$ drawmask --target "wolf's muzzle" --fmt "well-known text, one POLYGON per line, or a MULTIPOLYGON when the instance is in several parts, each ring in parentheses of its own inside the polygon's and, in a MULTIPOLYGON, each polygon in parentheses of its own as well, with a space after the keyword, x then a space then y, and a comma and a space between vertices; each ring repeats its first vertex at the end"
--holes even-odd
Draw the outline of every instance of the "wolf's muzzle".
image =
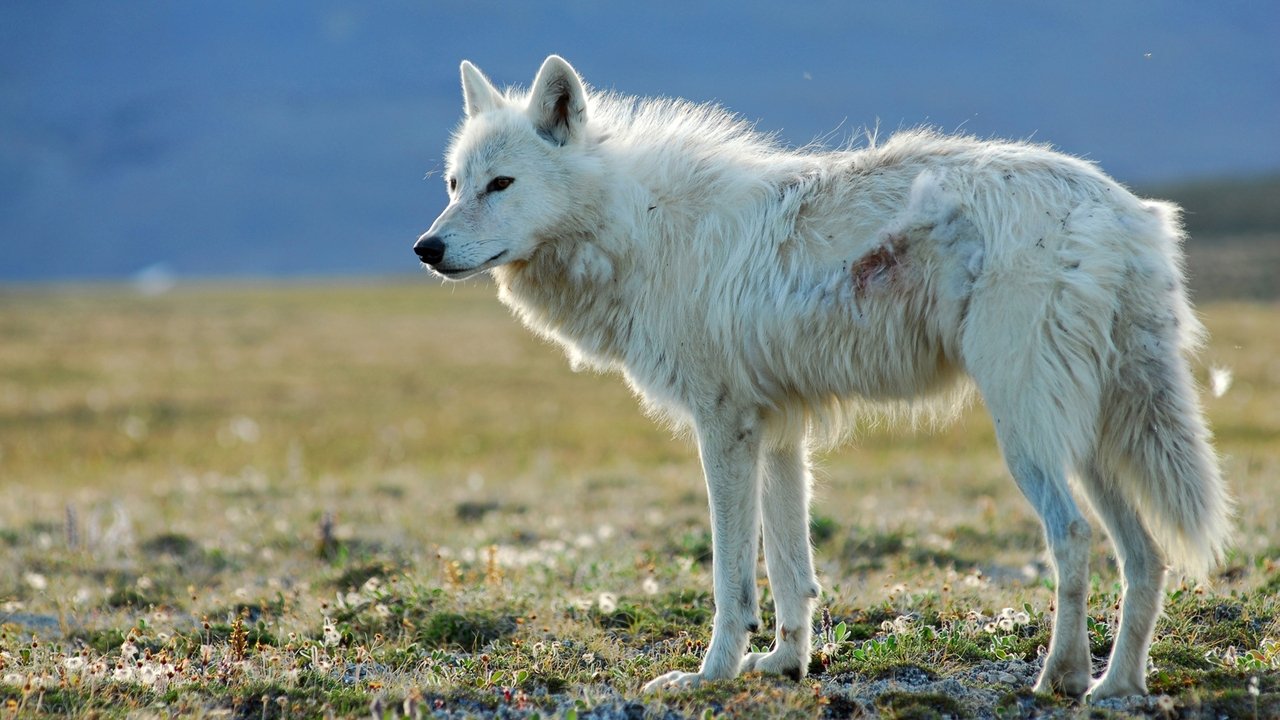
POLYGON ((441 262, 445 254, 446 246, 442 240, 437 236, 421 237, 415 244, 413 248, 415 253, 423 263, 433 266, 441 262))

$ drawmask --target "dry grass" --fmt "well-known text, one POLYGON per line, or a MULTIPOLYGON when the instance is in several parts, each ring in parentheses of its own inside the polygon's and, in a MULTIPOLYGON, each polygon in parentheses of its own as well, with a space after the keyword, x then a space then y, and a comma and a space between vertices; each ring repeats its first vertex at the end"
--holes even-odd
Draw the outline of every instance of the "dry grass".
MULTIPOLYGON (((371 704, 422 713, 613 716, 642 712, 815 716, 863 711, 924 718, 948 680, 969 693, 956 699, 960 714, 1013 717, 1077 712, 1060 699, 1030 697, 1021 690, 1043 642, 1049 601, 1037 524, 1004 471, 980 407, 936 434, 868 429, 854 448, 822 458, 815 528, 825 604, 843 627, 803 685, 755 677, 658 699, 637 696, 642 681, 666 669, 696 667, 711 615, 704 492, 692 447, 646 420, 617 378, 572 374, 558 351, 531 338, 481 285, 394 284, 196 285, 154 299, 111 287, 21 289, 0 292, 0 467, 7 501, 0 505, 0 695, 17 714, 183 714, 279 717, 367 714, 371 704), (1027 610, 1027 624, 989 634, 986 626, 1004 606, 1027 610)), ((1240 505, 1239 547, 1211 588, 1176 588, 1156 648, 1152 690, 1170 697, 1130 703, 1125 711, 1160 716, 1280 712, 1280 649, 1280 534, 1274 488, 1280 457, 1280 306, 1222 303, 1204 309, 1213 337, 1203 365, 1230 368, 1235 381, 1223 396, 1204 398, 1240 505)), ((1118 581, 1101 540, 1095 558, 1095 651, 1106 654, 1118 581)))

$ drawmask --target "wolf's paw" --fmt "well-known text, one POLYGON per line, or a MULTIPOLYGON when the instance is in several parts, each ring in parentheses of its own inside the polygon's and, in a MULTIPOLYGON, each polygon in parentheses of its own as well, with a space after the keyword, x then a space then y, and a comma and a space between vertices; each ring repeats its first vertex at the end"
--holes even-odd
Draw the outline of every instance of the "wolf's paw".
POLYGON ((1071 698, 1081 698, 1090 687, 1091 677, 1088 671, 1076 671, 1052 672, 1052 668, 1046 668, 1032 690, 1037 693, 1048 694, 1058 693, 1071 698))
POLYGON ((1147 695, 1145 680, 1141 680, 1136 682, 1131 679, 1125 679, 1108 673, 1090 688, 1086 696, 1086 700, 1091 703, 1101 700, 1139 695, 1147 695))
POLYGON ((803 678, 807 670, 807 662, 802 662, 791 653, 775 650, 768 653, 748 653, 742 660, 739 670, 743 673, 752 671, 784 676, 798 682, 803 678))
POLYGON ((678 671, 671 671, 652 680, 645 685, 642 692, 649 693, 667 690, 678 690, 695 688, 703 681, 702 673, 693 673, 678 671))

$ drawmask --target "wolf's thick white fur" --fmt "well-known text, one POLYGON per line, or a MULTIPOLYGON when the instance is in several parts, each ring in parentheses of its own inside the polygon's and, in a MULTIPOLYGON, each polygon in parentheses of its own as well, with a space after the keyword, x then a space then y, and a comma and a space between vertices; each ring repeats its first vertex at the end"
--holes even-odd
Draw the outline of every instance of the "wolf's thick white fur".
POLYGON ((564 346, 575 363, 621 372, 650 409, 693 428, 706 477, 713 529, 715 614, 712 637, 701 672, 663 674, 649 688, 681 686, 756 670, 802 677, 809 666, 812 614, 819 593, 808 539, 809 447, 838 440, 862 410, 878 408, 950 412, 974 385, 990 411, 1011 475, 1042 519, 1057 574, 1054 637, 1036 689, 1105 697, 1145 692, 1145 666, 1168 563, 1199 577, 1220 557, 1228 536, 1230 508, 1186 358, 1203 334, 1185 295, 1177 207, 1136 197, 1090 164, 1040 146, 910 130, 858 150, 789 150, 716 107, 591 93, 564 59, 548 57, 528 93, 499 91, 470 63, 462 63, 466 116, 447 157, 450 204, 415 247, 435 272, 454 279, 490 269, 503 299, 530 329, 564 346), (1091 528, 1072 498, 1071 478, 1093 506, 1116 547, 1124 581, 1123 618, 1108 670, 1092 687, 1085 617, 1091 528), (755 574, 761 535, 778 618, 776 647, 768 654, 747 654, 748 631, 759 624, 755 574))

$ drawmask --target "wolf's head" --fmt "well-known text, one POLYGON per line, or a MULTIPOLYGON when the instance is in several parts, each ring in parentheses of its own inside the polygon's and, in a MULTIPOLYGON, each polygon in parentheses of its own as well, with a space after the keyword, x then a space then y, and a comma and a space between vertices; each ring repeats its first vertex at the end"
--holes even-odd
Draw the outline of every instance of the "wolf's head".
POLYGON ((414 246, 415 253, 432 271, 448 279, 461 279, 503 264, 527 259, 537 248, 541 240, 556 231, 578 202, 586 117, 586 93, 579 75, 564 59, 553 55, 543 62, 527 98, 504 95, 470 62, 460 64, 466 118, 453 139, 446 165, 445 179, 450 203, 414 246))

